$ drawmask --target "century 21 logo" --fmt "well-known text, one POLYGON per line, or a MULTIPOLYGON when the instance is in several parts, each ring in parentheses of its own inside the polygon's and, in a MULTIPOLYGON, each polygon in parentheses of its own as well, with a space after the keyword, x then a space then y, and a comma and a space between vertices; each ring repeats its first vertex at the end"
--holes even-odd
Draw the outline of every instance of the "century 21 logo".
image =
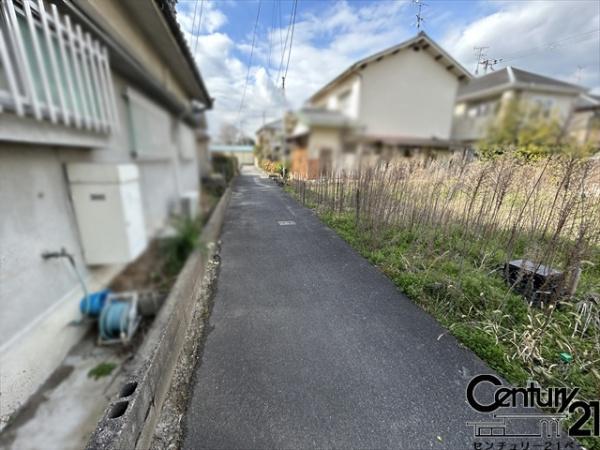
POLYGON ((483 374, 475 377, 471 380, 467 388, 466 395, 469 405, 478 412, 491 413, 503 408, 514 408, 520 406, 527 408, 551 408, 561 413, 568 412, 569 415, 577 413, 582 415, 569 427, 569 435, 575 437, 600 437, 600 400, 588 401, 574 398, 579 392, 579 388, 553 387, 543 389, 533 381, 528 382, 527 387, 521 388, 502 386, 502 382, 497 376, 490 374, 483 374), (493 402, 484 402, 476 397, 475 392, 476 388, 486 383, 499 387, 494 390, 493 402))

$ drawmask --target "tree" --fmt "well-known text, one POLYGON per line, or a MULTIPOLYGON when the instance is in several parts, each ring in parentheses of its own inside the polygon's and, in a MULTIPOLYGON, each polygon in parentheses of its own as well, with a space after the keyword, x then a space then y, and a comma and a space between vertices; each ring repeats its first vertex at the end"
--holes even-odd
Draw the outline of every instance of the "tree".
POLYGON ((227 145, 233 145, 237 143, 239 132, 238 128, 234 125, 225 121, 220 128, 219 135, 219 139, 220 143, 227 145))
POLYGON ((227 145, 254 145, 254 140, 241 132, 238 127, 228 122, 224 122, 220 127, 219 136, 219 143, 227 145))
POLYGON ((488 158, 507 153, 513 153, 528 159, 537 158, 559 152, 571 152, 573 146, 564 135, 564 131, 557 116, 553 114, 547 115, 540 108, 529 105, 513 98, 504 108, 497 119, 491 124, 486 137, 479 145, 479 150, 482 156, 488 158))

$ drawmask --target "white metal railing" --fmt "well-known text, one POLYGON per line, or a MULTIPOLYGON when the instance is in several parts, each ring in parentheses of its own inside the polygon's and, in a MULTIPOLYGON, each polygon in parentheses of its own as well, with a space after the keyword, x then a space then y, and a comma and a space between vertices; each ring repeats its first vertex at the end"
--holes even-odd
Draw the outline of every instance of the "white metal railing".
POLYGON ((0 112, 11 111, 20 116, 32 116, 39 120, 49 120, 53 123, 61 122, 65 125, 105 133, 118 128, 116 103, 110 69, 107 49, 87 32, 83 31, 80 25, 73 23, 68 15, 61 15, 53 3, 48 10, 43 0, 0 0, 0 112))

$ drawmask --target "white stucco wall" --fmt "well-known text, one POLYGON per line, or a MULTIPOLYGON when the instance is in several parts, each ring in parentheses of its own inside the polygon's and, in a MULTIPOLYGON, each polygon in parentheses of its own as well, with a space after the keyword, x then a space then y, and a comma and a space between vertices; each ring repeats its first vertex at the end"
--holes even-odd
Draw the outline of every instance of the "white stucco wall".
POLYGON ((72 288, 77 280, 64 260, 43 261, 41 257, 43 251, 58 250, 62 247, 73 253, 79 266, 84 267, 79 244, 77 227, 69 198, 68 188, 58 150, 8 144, 0 144, 0 203, 2 214, 0 225, 2 268, 0 275, 0 300, 2 307, 0 318, 0 346, 17 333, 38 313, 49 307, 72 288))
POLYGON ((424 138, 436 137, 442 139, 450 138, 452 117, 456 93, 459 82, 456 76, 445 69, 445 67, 434 60, 433 56, 423 51, 416 52, 409 47, 394 55, 387 56, 380 61, 370 63, 361 73, 360 103, 359 122, 365 126, 364 133, 372 135, 406 136, 424 138))
POLYGON ((360 107, 361 80, 358 75, 352 75, 320 96, 311 103, 312 106, 326 108, 326 109, 339 111, 343 113, 351 119, 358 119, 360 107), (346 107, 340 104, 340 97, 347 94, 346 107))
POLYGON ((311 131, 308 142, 308 159, 319 159, 320 151, 328 149, 332 150, 333 162, 337 161, 338 157, 341 153, 341 146, 340 131, 338 128, 314 127, 311 131))

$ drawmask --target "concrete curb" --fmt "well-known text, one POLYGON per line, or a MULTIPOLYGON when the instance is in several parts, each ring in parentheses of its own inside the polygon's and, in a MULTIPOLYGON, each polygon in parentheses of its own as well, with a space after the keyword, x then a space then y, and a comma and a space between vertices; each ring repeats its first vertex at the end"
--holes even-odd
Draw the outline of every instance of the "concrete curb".
POLYGON ((191 312, 195 303, 200 296, 204 272, 209 252, 204 247, 214 246, 219 237, 225 213, 231 194, 231 188, 227 188, 202 232, 202 246, 188 258, 160 312, 155 319, 136 356, 135 368, 122 387, 117 398, 113 399, 99 422, 86 447, 88 450, 149 448, 155 426, 171 383, 171 379, 185 341, 186 332, 192 316, 191 312))

